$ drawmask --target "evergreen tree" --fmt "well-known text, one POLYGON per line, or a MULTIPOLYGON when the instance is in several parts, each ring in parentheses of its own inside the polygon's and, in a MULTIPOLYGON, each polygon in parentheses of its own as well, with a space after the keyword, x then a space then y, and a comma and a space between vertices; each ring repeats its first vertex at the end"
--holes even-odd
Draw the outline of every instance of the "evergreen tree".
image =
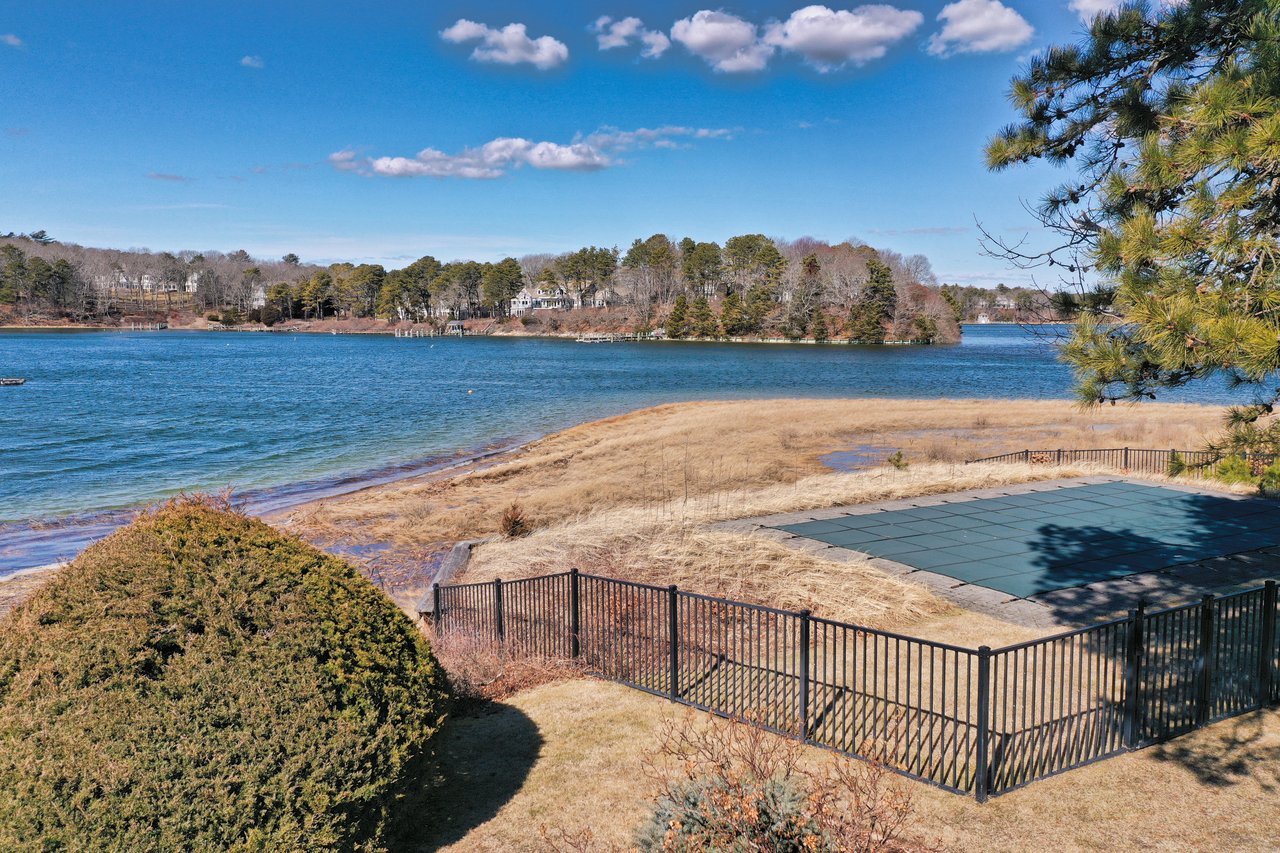
POLYGON ((730 293, 725 299, 722 305, 720 323, 726 336, 740 336, 751 332, 751 319, 747 312, 742 300, 736 293, 730 293))
POLYGON ((748 321, 746 333, 758 334, 763 330, 768 316, 774 305, 774 301, 770 287, 766 284, 759 283, 748 289, 745 304, 748 321))
POLYGON ((933 318, 924 316, 919 316, 914 319, 915 334, 915 341, 922 343, 931 344, 936 340, 939 331, 937 322, 933 318))
POLYGON ((1038 215, 1062 239, 1060 247, 1031 258, 1002 246, 1011 258, 1056 265, 1074 274, 1099 276, 1108 287, 1077 304, 1082 314, 1065 354, 1076 370, 1079 395, 1088 402, 1151 399, 1161 390, 1219 375, 1255 390, 1254 405, 1235 408, 1231 416, 1241 435, 1276 443, 1278 428, 1263 425, 1280 398, 1275 381, 1280 366, 1280 180, 1280 9, 1274 0, 1191 0, 1180 4, 1132 4, 1096 17, 1082 45, 1056 47, 1038 56, 1012 84, 1011 96, 1022 117, 988 143, 987 161, 994 170, 1039 160, 1074 166, 1075 178, 1046 195, 1038 215))
POLYGON ((676 299, 664 325, 665 333, 668 338, 677 339, 686 337, 690 330, 688 315, 688 300, 684 294, 680 294, 676 299))
POLYGON ((511 301, 520 292, 524 282, 523 273, 516 259, 509 257, 500 262, 486 267, 482 280, 482 292, 484 304, 492 308, 498 315, 505 315, 509 309, 511 301))
POLYGON ((709 293, 719 292, 722 280, 722 256, 720 246, 713 242, 694 243, 690 238, 681 241, 682 256, 681 269, 686 285, 697 295, 705 296, 709 293))
POLYGON ((697 337, 712 338, 719 336, 718 324, 706 296, 698 296, 689 312, 689 319, 690 333, 697 337))
POLYGON ((814 309, 810 330, 811 335, 814 341, 818 343, 824 343, 828 341, 829 337, 829 332, 824 313, 820 306, 814 309))
POLYGON ((891 271, 883 262, 874 258, 867 261, 868 279, 864 285, 858 299, 851 308, 847 331, 850 341, 864 343, 883 343, 886 323, 892 321, 895 315, 897 299, 891 271))

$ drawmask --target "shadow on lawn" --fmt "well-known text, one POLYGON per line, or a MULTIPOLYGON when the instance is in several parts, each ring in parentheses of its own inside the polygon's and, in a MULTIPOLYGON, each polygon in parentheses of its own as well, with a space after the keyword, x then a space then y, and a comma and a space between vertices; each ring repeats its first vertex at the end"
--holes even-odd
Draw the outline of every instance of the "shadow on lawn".
POLYGON ((469 707, 465 716, 449 718, 435 741, 435 759, 423 775, 422 780, 400 806, 393 850, 433 851, 461 841, 471 831, 494 817, 520 790, 540 755, 544 740, 535 723, 518 708, 498 702, 489 702, 469 707))
POLYGON ((1228 787, 1252 778, 1265 792, 1280 792, 1280 733, 1266 730, 1268 719, 1274 724, 1275 712, 1264 711, 1216 723, 1198 736, 1181 738, 1150 748, 1156 760, 1176 763, 1188 769, 1205 785, 1216 787, 1228 787))

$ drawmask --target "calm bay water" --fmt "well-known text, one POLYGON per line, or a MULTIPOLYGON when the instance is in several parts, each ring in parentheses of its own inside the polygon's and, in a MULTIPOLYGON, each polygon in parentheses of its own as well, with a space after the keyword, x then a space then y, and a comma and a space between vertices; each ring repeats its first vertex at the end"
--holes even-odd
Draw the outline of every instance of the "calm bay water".
MULTIPOLYGON (((1070 373, 1043 338, 1016 327, 970 325, 960 346, 886 347, 656 343, 585 345, 565 340, 496 338, 398 339, 382 336, 283 335, 234 333, 0 332, 0 376, 26 376, 23 387, 0 388, 0 574, 70 555, 114 520, 106 511, 136 506, 183 491, 246 490, 259 510, 438 464, 459 454, 530 438, 568 425, 665 401, 793 396, 1062 398, 1070 396, 1070 373)), ((1219 403, 1227 397, 1220 387, 1168 397, 1219 403)))

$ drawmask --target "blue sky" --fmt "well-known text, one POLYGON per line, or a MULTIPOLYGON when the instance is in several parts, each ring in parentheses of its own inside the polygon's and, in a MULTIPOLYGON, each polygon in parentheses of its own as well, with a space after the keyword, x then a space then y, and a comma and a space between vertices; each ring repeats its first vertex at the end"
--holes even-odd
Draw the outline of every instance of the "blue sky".
POLYGON ((926 253, 942 280, 981 284, 1024 281, 1026 275, 980 255, 974 219, 1009 236, 1035 227, 1021 206, 1061 178, 1045 166, 992 175, 982 166, 983 141, 1013 117, 1005 98, 1008 81, 1033 50, 1080 37, 1082 15, 1109 1, 1027 0, 894 0, 890 5, 816 7, 770 2, 717 6, 688 2, 578 4, 377 2, 13 2, 0 2, 0 231, 45 229, 59 239, 96 246, 244 250, 268 258, 294 251, 308 261, 367 260, 399 266, 423 254, 483 260, 590 245, 620 245, 656 232, 721 241, 737 233, 861 240, 908 254, 926 253))

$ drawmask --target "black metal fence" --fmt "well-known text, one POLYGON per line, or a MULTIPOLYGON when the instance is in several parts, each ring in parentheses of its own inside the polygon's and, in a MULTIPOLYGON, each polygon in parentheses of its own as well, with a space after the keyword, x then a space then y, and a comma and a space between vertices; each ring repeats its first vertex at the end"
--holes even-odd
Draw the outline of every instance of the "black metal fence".
POLYGON ((1045 777, 1188 732, 1212 722, 1280 701, 1276 584, 1158 612, 1133 611, 1126 618, 1002 648, 968 648, 705 595, 574 572, 520 580, 433 588, 435 631, 461 634, 500 644, 507 654, 575 659, 601 677, 854 756, 874 756, 896 771, 981 801, 1045 777))
MULTIPOLYGON (((1053 464, 1090 463, 1127 471, 1158 474, 1174 473, 1193 474, 1206 472, 1225 458, 1219 452, 1204 450, 1149 449, 1125 448, 1037 450, 1030 449, 966 461, 966 465, 987 462, 1002 462, 1032 464, 1053 464)), ((1255 467, 1263 467, 1275 461, 1275 455, 1269 454, 1244 453, 1239 456, 1255 467)))

